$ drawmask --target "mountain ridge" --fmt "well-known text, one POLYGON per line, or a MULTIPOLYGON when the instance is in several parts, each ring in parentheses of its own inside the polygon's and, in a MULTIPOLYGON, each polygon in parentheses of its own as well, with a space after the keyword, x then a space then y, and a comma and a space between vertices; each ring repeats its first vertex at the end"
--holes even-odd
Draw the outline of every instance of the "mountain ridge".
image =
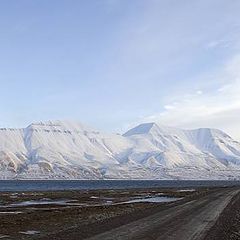
POLYGON ((239 179, 240 167, 240 144, 225 133, 218 129, 202 128, 191 130, 184 130, 176 128, 161 126, 156 123, 147 123, 141 124, 131 129, 122 135, 116 134, 106 134, 78 122, 62 121, 48 121, 46 122, 33 123, 26 127, 21 129, 5 128, 0 128, 0 179, 94 179, 239 179))

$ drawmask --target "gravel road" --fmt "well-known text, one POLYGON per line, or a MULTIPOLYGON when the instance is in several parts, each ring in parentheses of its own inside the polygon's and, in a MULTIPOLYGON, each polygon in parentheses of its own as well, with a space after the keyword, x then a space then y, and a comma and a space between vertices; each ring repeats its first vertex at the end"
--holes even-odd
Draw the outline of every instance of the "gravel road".
POLYGON ((150 216, 138 220, 90 238, 87 240, 161 240, 201 240, 205 238, 207 233, 216 221, 221 213, 229 203, 231 200, 240 190, 232 189, 218 189, 218 191, 211 192, 207 195, 196 200, 190 201, 156 213, 150 216))

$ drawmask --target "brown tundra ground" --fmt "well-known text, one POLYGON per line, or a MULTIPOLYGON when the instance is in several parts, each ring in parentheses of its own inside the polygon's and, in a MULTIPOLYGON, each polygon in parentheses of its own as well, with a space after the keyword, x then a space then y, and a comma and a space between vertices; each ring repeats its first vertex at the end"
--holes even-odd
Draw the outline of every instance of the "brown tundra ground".
POLYGON ((6 239, 23 240, 27 239, 56 240, 79 240, 83 239, 102 240, 144 240, 169 240, 230 240, 240 239, 240 189, 236 187, 224 188, 205 188, 183 189, 176 188, 150 189, 143 189, 72 191, 34 192, 0 192, 0 239, 6 239))

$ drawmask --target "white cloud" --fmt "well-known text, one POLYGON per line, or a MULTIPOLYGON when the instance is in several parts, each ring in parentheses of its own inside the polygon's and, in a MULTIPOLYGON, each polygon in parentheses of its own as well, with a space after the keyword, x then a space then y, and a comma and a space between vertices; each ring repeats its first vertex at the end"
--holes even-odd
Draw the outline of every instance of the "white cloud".
POLYGON ((219 82, 219 87, 206 93, 199 90, 194 94, 184 94, 177 97, 177 102, 166 104, 162 112, 149 116, 143 119, 142 122, 155 121, 161 122, 162 124, 167 125, 185 128, 212 127, 221 129, 227 132, 234 137, 240 140, 240 55, 236 55, 231 60, 226 63, 224 68, 216 75, 216 82, 219 82))
POLYGON ((212 41, 207 44, 206 48, 209 49, 218 47, 223 43, 225 42, 222 40, 214 40, 216 41, 212 41))
POLYGON ((175 106, 173 105, 166 105, 163 107, 167 110, 175 109, 175 106))

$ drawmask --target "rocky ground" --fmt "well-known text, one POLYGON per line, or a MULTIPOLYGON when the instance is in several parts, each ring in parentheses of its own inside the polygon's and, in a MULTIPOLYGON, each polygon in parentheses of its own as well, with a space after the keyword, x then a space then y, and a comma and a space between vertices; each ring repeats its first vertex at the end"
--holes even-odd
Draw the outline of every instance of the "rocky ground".
MULTIPOLYGON (((181 206, 188 205, 191 201, 196 202, 210 194, 223 190, 214 188, 184 189, 168 189, 147 189, 115 190, 81 191, 32 192, 4 192, 0 193, 0 239, 14 239, 23 240, 28 239, 57 240, 66 239, 71 240, 78 239, 85 239, 111 230, 135 221, 166 211, 170 211, 176 207, 182 208, 181 206), (150 202, 140 202, 144 199, 150 202), (158 202, 163 200, 169 202, 158 202)), ((230 208, 223 213, 230 217, 226 224, 224 215, 219 218, 220 223, 214 226, 209 239, 240 239, 232 237, 238 234, 237 230, 238 225, 234 225, 238 221, 239 225, 239 195, 234 198, 230 208), (217 229, 221 228, 223 223, 226 234, 229 238, 212 238, 219 233, 217 229), (238 207, 238 211, 234 210, 238 207)))
POLYGON ((239 194, 234 197, 230 203, 224 210, 218 219, 215 225, 211 228, 206 237, 204 240, 239 240, 240 238, 240 194, 239 194))

